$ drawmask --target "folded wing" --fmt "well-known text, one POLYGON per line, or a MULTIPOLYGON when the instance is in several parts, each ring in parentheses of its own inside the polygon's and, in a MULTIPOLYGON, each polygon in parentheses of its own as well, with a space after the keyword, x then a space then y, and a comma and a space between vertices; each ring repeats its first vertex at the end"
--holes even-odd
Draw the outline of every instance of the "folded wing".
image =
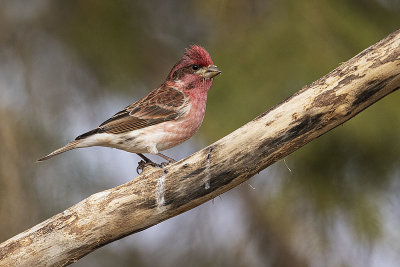
POLYGON ((99 127, 77 137, 76 140, 82 139, 97 133, 107 133, 118 134, 140 129, 168 121, 175 120, 184 114, 186 105, 188 104, 185 95, 180 91, 172 87, 163 86, 153 91, 142 99, 132 104, 116 114, 106 121, 102 123, 99 127))

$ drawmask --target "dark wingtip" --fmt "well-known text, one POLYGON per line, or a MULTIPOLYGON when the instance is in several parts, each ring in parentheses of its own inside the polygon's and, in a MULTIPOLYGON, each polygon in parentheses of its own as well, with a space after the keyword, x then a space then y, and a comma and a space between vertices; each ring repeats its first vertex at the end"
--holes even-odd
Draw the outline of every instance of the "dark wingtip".
POLYGON ((96 129, 89 131, 75 138, 75 140, 79 140, 83 139, 87 137, 95 134, 101 132, 101 129, 100 128, 96 128, 96 129))

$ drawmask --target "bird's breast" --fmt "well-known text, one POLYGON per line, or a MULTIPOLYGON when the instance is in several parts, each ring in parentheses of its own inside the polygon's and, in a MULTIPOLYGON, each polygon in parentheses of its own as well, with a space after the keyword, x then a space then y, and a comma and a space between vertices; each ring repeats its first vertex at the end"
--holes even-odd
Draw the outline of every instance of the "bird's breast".
POLYGON ((164 150, 178 145, 187 140, 194 135, 201 125, 205 114, 206 105, 201 103, 191 103, 189 112, 181 117, 175 121, 168 122, 162 123, 164 135, 162 139, 157 146, 158 150, 164 150))

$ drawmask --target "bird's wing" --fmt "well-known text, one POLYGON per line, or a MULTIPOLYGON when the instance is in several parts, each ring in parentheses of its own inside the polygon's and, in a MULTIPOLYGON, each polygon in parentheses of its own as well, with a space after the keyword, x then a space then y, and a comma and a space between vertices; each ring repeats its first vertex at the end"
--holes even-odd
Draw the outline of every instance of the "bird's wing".
POLYGON ((160 123, 177 119, 184 114, 185 107, 188 103, 184 93, 173 87, 163 86, 151 92, 146 96, 140 100, 132 104, 116 114, 106 121, 101 124, 98 128, 79 136, 75 139, 79 140, 96 133, 110 133, 117 134, 140 129, 160 123))

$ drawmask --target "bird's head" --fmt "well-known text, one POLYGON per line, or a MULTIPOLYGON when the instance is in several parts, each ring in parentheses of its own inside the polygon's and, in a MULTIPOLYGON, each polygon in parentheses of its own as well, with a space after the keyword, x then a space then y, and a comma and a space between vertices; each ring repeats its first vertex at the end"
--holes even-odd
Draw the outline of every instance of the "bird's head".
POLYGON ((209 54, 203 47, 196 45, 192 45, 190 48, 186 49, 184 55, 180 61, 175 64, 168 76, 167 80, 174 82, 179 82, 183 83, 184 87, 188 89, 194 88, 202 83, 207 85, 208 90, 212 83, 211 79, 222 72, 214 65, 212 60, 209 54))

